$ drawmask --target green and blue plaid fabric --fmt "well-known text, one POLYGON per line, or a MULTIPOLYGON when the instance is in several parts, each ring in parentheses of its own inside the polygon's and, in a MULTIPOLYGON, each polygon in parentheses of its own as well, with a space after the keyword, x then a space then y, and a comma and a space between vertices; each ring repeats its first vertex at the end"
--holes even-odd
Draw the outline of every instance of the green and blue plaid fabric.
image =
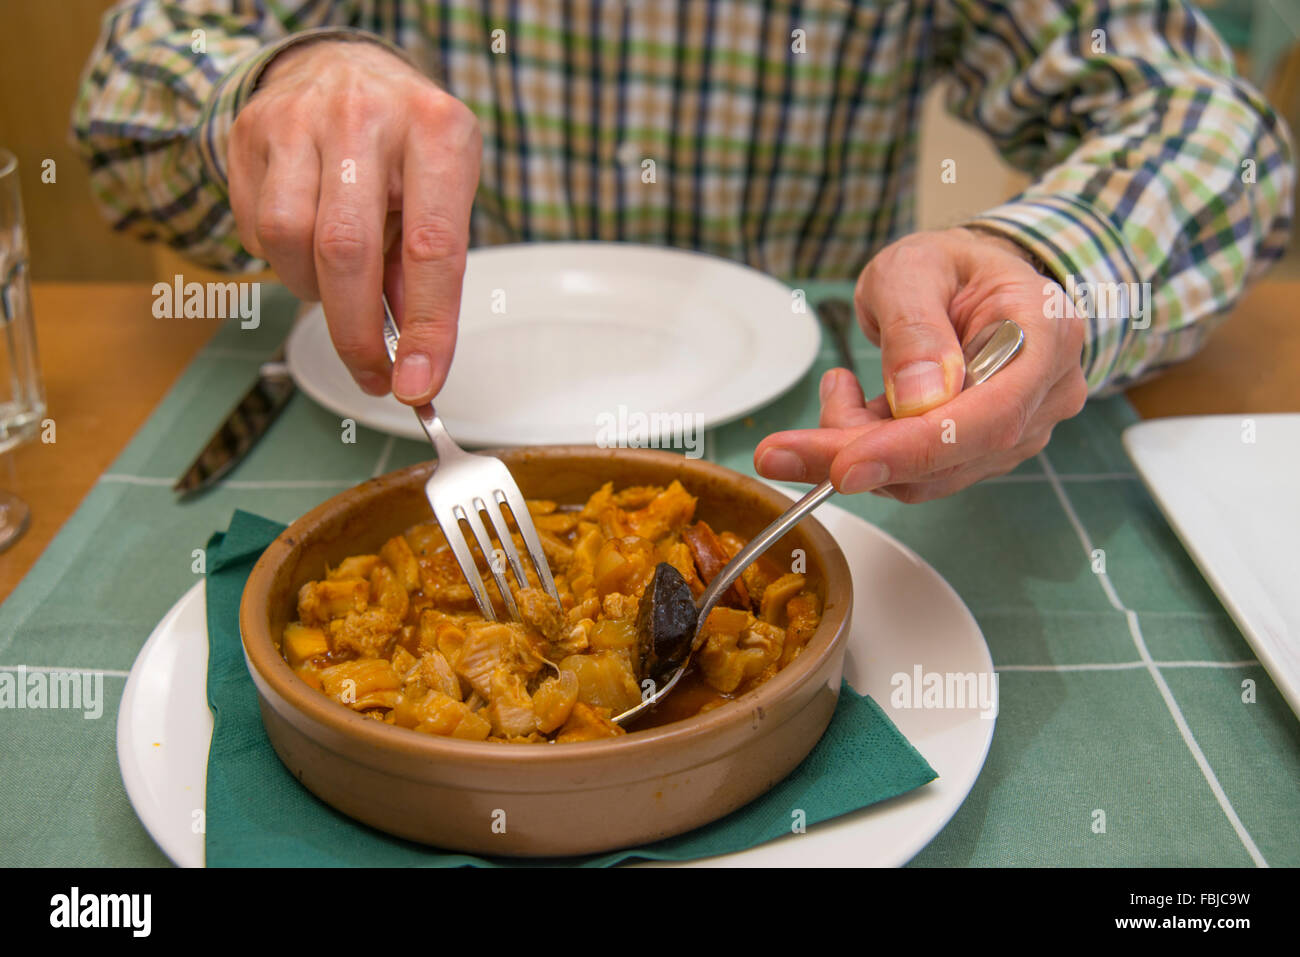
POLYGON ((1112 392, 1196 351, 1248 281, 1282 253, 1290 225, 1294 172, 1286 128, 1257 92, 1234 75, 1229 53, 1201 14, 1174 0, 484 0, 171 0, 130 0, 109 11, 74 111, 74 134, 92 168, 95 194, 119 229, 163 240, 199 262, 236 271, 263 267, 240 246, 226 193, 224 155, 229 128, 267 62, 286 45, 333 30, 398 47, 475 112, 485 135, 482 177, 471 226, 471 244, 595 238, 687 247, 738 260, 780 277, 852 278, 882 246, 912 231, 917 177, 917 145, 922 99, 935 83, 946 82, 949 109, 986 131, 1009 162, 1039 177, 1026 192, 972 220, 1029 247, 1061 281, 1084 285, 1151 283, 1151 309, 1143 318, 1091 309, 1084 365, 1093 393, 1112 392))

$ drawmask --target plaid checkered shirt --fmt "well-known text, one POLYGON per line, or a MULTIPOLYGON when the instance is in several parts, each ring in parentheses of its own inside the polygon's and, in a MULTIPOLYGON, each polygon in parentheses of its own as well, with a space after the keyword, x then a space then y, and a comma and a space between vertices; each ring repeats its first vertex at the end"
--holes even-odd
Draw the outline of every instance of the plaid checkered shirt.
POLYGON ((987 132, 1007 161, 1037 177, 1030 189, 967 222, 1003 234, 1029 250, 1068 290, 1151 283, 1146 316, 1087 308, 1088 336, 1082 360, 1092 394, 1113 392, 1196 352, 1250 279, 1281 255, 1289 232, 1295 171, 1286 127, 1253 88, 1235 76, 1229 52, 1199 12, 1174 0, 558 0, 131 0, 108 12, 74 109, 73 134, 91 167, 95 196, 119 229, 173 246, 200 263, 238 272, 265 267, 240 246, 227 194, 224 150, 233 121, 270 59, 285 47, 332 31, 397 47, 476 113, 484 135, 482 174, 471 221, 470 245, 591 238, 686 247, 741 261, 784 279, 854 277, 878 249, 913 230, 919 119, 925 91, 943 81, 949 110, 987 132))

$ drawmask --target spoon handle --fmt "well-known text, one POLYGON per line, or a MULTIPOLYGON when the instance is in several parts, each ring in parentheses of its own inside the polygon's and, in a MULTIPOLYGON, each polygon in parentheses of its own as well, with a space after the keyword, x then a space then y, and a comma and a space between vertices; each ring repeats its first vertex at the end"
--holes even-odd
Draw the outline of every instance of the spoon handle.
MULTIPOLYGON (((748 542, 712 580, 697 602, 698 620, 702 624, 720 598, 755 558, 765 552, 769 546, 796 525, 807 515, 833 495, 836 491, 831 481, 827 479, 807 493, 790 508, 748 542)), ((697 650, 702 639, 702 627, 697 631, 691 650, 697 650)))

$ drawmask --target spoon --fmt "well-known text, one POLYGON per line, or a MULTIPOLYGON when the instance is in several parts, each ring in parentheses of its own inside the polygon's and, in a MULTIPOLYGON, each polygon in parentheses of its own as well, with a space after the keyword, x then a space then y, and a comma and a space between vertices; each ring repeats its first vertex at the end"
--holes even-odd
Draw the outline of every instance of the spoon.
MULTIPOLYGON (((656 664, 668 667, 650 677, 657 679, 669 668, 674 668, 668 681, 636 705, 613 718, 614 723, 624 725, 652 707, 672 691, 689 668, 691 657, 702 644, 703 625, 719 600, 748 566, 807 515, 832 496, 836 490, 828 479, 802 497, 789 509, 759 533, 723 567, 694 604, 694 623, 690 622, 689 590, 671 566, 661 563, 645 594, 638 624, 642 639, 652 641, 649 651, 643 650, 651 671, 657 671, 656 664), (686 634, 691 636, 690 646, 682 653, 686 634)), ((966 373, 963 390, 982 383, 1006 365, 1020 350, 1024 342, 1024 333, 1020 326, 1010 319, 989 325, 975 335, 963 350, 966 361, 966 373)))

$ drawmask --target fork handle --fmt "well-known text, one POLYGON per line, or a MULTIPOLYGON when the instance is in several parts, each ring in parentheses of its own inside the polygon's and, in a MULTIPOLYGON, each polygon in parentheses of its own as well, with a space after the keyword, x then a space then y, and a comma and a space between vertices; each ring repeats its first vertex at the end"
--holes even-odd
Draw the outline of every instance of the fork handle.
MULTIPOLYGON (((413 409, 436 451, 438 460, 442 462, 466 453, 454 442, 436 413, 433 404, 430 402, 413 409)), ((400 335, 385 293, 381 295, 384 312, 384 341, 391 362, 395 365, 400 335)))

